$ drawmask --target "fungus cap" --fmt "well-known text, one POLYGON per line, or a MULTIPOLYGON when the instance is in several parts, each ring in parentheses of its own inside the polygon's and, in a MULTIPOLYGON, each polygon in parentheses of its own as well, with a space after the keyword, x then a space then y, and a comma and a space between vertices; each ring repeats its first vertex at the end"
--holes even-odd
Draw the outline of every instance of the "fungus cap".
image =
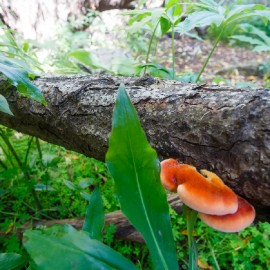
POLYGON ((232 214, 236 212, 238 208, 238 202, 237 195, 227 186, 223 182, 217 175, 211 172, 204 170, 201 172, 206 176, 204 176, 197 171, 192 166, 188 167, 183 167, 182 168, 180 164, 177 168, 176 177, 179 184, 177 190, 177 192, 181 200, 188 206, 193 209, 206 214, 215 215, 221 215, 232 214))
POLYGON ((167 159, 161 162, 161 170, 160 177, 162 185, 168 190, 174 192, 178 191, 177 190, 177 185, 178 187, 177 181, 175 175, 175 167, 180 164, 175 160, 173 159, 167 159))
POLYGON ((249 204, 246 200, 238 196, 238 208, 235 214, 229 214, 221 216, 215 215, 210 215, 202 213, 199 213, 199 215, 203 222, 204 222, 209 226, 217 230, 225 232, 238 232, 246 228, 247 227, 254 221, 255 217, 255 210, 253 206, 249 204))

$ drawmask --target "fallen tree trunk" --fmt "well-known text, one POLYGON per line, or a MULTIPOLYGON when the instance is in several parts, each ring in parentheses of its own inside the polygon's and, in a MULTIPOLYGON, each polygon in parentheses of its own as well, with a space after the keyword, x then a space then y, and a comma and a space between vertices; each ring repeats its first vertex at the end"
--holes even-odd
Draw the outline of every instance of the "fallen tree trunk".
POLYGON ((227 87, 185 84, 179 82, 154 79, 150 77, 136 78, 105 76, 46 76, 36 79, 35 84, 41 89, 49 105, 45 107, 35 102, 18 96, 16 91, 3 80, 0 81, 1 92, 5 94, 9 101, 14 117, 9 116, 2 113, 0 119, 1 124, 10 127, 27 134, 37 136, 46 141, 60 145, 83 154, 103 161, 107 150, 108 138, 111 128, 111 120, 115 97, 120 82, 124 83, 139 114, 144 129, 151 144, 157 151, 161 159, 173 157, 182 162, 192 164, 200 169, 204 168, 216 172, 237 193, 246 198, 257 207, 258 218, 269 220, 270 208, 270 117, 269 113, 270 105, 270 92, 266 89, 234 89, 227 87))
MULTIPOLYGON (((122 212, 120 210, 105 214, 105 225, 115 224, 115 238, 119 240, 127 240, 136 242, 140 243, 144 243, 144 240, 142 236, 130 223, 122 212)), ((17 232, 19 239, 22 239, 23 233, 25 230, 38 227, 43 226, 49 227, 56 224, 64 225, 65 224, 69 224, 79 230, 83 228, 84 218, 71 218, 73 219, 51 220, 41 220, 34 222, 29 222, 20 227, 17 232)), ((168 198, 168 202, 175 211, 180 214, 181 210, 182 204, 178 196, 179 195, 170 195, 168 198)), ((5 235, 5 231, 2 234, 5 235)))

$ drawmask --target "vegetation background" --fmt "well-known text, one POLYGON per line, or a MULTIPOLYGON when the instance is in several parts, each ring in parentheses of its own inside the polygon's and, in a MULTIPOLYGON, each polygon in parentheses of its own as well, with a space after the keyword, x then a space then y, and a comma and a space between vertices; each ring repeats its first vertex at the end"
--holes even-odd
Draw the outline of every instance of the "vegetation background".
MULTIPOLYGON (((15 0, 9 5, 21 16, 15 21, 6 11, 5 0, 0 6, 1 23, 0 50, 0 71, 17 87, 20 93, 45 104, 39 90, 34 88, 29 79, 44 73, 77 74, 99 74, 106 73, 125 76, 139 76, 149 73, 151 76, 188 82, 203 82, 244 87, 270 87, 270 21, 268 1, 260 1, 236 0, 216 2, 210 0, 199 1, 173 1, 160 2, 150 1, 134 1, 128 5, 134 9, 99 11, 98 7, 86 8, 83 15, 77 11, 72 15, 63 12, 57 20, 46 15, 48 26, 42 31, 41 22, 37 21, 37 31, 31 26, 39 14, 39 10, 32 16, 26 16, 28 12, 32 12, 28 5, 34 4, 30 1, 22 4, 15 0), (237 4, 246 6, 243 13, 236 9, 234 14, 230 14, 237 4), (19 79, 19 75, 27 78, 26 85, 19 79), (256 8, 247 6, 256 3, 263 5, 256 8), (14 68, 12 75, 6 71, 14 68), (220 54, 225 55, 224 59, 220 60, 220 54)), ((0 126, 0 248, 2 253, 16 253, 28 257, 18 232, 23 225, 41 219, 56 220, 68 218, 80 218, 85 216, 88 203, 96 187, 99 187, 105 213, 112 212, 120 208, 113 181, 105 164, 40 140, 0 126)), ((215 231, 199 221, 194 230, 193 236, 197 244, 198 252, 197 264, 200 269, 270 269, 270 222, 260 222, 237 234, 227 234, 215 231)), ((152 265, 147 245, 115 239, 115 225, 109 225, 104 227, 100 240, 131 260, 139 269, 151 269, 152 265)), ((188 269, 187 234, 185 219, 170 209, 173 236, 176 243, 177 254, 181 269, 188 269)), ((12 114, 5 100, 0 99, 0 110, 12 114)), ((22 264, 11 269, 22 268, 27 269, 29 263, 24 260, 22 264)), ((46 8, 50 10, 48 1, 46 8)), ((51 3, 53 9, 56 4, 51 3)))

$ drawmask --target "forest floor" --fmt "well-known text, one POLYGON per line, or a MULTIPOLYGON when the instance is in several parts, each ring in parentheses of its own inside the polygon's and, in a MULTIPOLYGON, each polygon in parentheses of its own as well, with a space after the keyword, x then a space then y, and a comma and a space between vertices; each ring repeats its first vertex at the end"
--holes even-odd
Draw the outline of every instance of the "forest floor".
MULTIPOLYGON (((268 70, 265 72, 269 73, 270 54, 265 52, 255 52, 247 48, 235 47, 225 43, 220 43, 211 58, 202 76, 206 83, 212 83, 213 79, 218 77, 222 79, 224 84, 230 84, 234 86, 240 83, 244 85, 247 83, 259 87, 264 86, 265 84, 264 76, 263 63, 267 63, 268 70)), ((175 40, 176 70, 177 73, 184 72, 192 72, 199 73, 200 70, 208 54, 212 50, 213 42, 208 40, 202 41, 186 37, 181 37, 175 40)), ((171 68, 171 38, 167 37, 162 39, 159 47, 165 48, 161 50, 157 50, 157 55, 163 65, 167 68, 171 68)))

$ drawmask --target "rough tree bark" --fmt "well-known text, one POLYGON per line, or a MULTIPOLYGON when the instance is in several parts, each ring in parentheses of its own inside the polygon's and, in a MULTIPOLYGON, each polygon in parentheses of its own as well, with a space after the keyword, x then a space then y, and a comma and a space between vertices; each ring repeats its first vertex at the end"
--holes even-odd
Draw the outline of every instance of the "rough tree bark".
POLYGON ((139 114, 143 126, 151 144, 157 151, 161 159, 172 157, 177 158, 179 161, 195 165, 199 170, 204 168, 216 172, 237 193, 246 198, 255 205, 259 218, 269 220, 270 198, 270 117, 269 113, 270 105, 270 92, 266 89, 235 89, 224 87, 190 84, 184 84, 179 82, 154 79, 150 77, 140 78, 134 78, 103 76, 45 76, 36 80, 35 84, 42 90, 48 102, 48 106, 44 107, 36 102, 20 97, 4 80, 0 80, 0 91, 6 95, 15 116, 11 117, 0 113, 0 122, 4 125, 25 133, 37 136, 46 141, 63 146, 99 160, 104 160, 108 142, 108 137, 111 130, 111 118, 116 94, 120 81, 124 83, 139 114))

